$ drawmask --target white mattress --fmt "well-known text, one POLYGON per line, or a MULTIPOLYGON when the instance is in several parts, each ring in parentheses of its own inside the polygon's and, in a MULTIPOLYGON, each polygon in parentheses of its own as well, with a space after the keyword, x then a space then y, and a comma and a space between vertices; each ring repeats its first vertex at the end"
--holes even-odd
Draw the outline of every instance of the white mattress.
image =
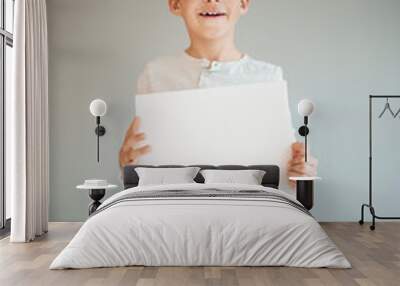
POLYGON ((202 190, 206 187, 232 191, 241 189, 260 190, 274 192, 287 198, 294 200, 279 190, 258 186, 223 184, 182 184, 178 185, 151 186, 135 187, 116 194, 105 201, 100 208, 104 209, 87 220, 72 240, 51 264, 50 269, 104 267, 136 265, 155 266, 280 266, 350 268, 350 264, 313 217, 288 204, 252 198, 198 198, 194 197, 176 198, 157 198, 123 201, 111 204, 119 198, 136 192, 174 190, 202 190))

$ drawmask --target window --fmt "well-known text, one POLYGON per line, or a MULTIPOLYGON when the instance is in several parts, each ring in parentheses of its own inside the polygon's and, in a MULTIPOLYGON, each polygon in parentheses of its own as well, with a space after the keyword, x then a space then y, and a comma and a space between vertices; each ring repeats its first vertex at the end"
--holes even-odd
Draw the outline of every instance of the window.
POLYGON ((6 95, 11 92, 11 76, 13 61, 12 51, 13 45, 14 0, 0 0, 0 57, 1 61, 0 76, 0 228, 3 229, 0 235, 4 232, 5 226, 9 227, 9 221, 11 216, 10 207, 10 196, 5 187, 5 129, 5 115, 6 95))

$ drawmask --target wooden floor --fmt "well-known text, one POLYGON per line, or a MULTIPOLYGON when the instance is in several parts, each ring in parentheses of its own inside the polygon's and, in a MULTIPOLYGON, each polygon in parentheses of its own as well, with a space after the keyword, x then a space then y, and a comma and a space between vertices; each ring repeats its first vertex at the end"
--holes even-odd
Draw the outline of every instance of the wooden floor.
POLYGON ((10 244, 7 238, 0 241, 0 286, 35 285, 66 285, 70 286, 79 285, 133 285, 142 286, 165 285, 169 286, 190 285, 223 285, 230 286, 241 285, 245 286, 278 285, 347 285, 381 285, 385 286, 400 285, 400 223, 390 222, 383 222, 378 224, 375 232, 370 231, 367 225, 361 226, 356 223, 328 223, 322 224, 324 228, 350 261, 354 268, 348 270, 328 269, 311 269, 280 267, 140 267, 110 268, 79 270, 48 270, 48 266, 54 258, 63 248, 80 227, 81 223, 51 223, 48 235, 32 243, 26 244, 10 244))

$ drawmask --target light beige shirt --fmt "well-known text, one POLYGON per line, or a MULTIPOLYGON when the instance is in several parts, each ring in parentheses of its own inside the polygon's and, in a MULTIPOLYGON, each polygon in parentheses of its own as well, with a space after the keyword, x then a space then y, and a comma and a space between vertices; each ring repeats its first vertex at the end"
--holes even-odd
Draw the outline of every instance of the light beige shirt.
POLYGON ((283 80, 283 73, 281 67, 265 62, 256 60, 245 54, 240 60, 230 61, 210 61, 205 58, 201 59, 193 57, 185 52, 176 56, 160 57, 146 64, 144 70, 138 79, 137 88, 137 94, 141 94, 188 89, 216 87, 227 85, 254 83, 269 81, 283 80))

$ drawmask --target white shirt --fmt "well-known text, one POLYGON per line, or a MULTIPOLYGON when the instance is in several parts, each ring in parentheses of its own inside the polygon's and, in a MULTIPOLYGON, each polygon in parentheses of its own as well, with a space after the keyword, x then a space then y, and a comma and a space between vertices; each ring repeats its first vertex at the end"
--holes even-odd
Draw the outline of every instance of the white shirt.
POLYGON ((259 82, 283 80, 283 73, 281 67, 265 62, 256 60, 245 54, 240 60, 230 61, 210 61, 204 58, 203 59, 195 58, 185 52, 176 56, 160 57, 146 64, 145 68, 138 80, 137 89, 137 94, 144 94, 148 93, 189 89, 215 87, 227 85, 258 83, 259 82))

